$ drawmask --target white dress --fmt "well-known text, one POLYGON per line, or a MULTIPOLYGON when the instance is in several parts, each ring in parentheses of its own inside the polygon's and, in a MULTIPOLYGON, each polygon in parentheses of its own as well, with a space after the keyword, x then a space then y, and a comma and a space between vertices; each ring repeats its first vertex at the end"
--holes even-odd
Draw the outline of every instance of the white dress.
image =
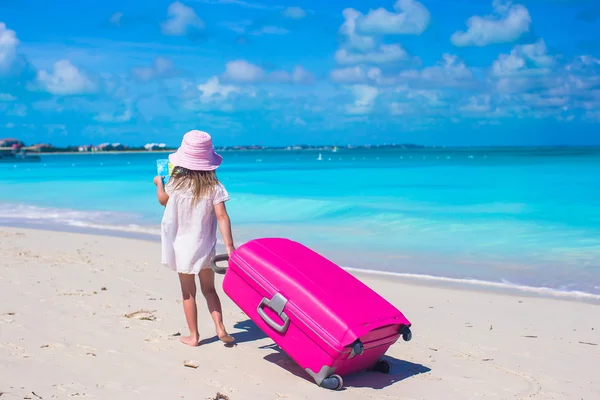
POLYGON ((213 205, 230 200, 228 193, 222 184, 218 184, 211 194, 194 205, 191 190, 173 190, 169 182, 165 187, 165 191, 170 196, 164 211, 161 226, 162 264, 178 273, 193 274, 198 274, 202 268, 210 268, 210 259, 216 254, 216 241, 217 220, 213 205))

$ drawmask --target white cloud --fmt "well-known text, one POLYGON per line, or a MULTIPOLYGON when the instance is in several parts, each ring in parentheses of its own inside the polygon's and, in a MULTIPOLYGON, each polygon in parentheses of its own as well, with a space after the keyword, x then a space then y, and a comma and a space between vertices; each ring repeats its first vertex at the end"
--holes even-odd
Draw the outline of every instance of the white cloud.
POLYGON ((396 116, 400 115, 409 116, 422 116, 435 113, 435 115, 439 116, 441 107, 446 105, 441 99, 440 95, 437 92, 420 90, 418 91, 413 91, 409 89, 399 89, 403 96, 399 101, 390 102, 388 107, 391 114, 396 116))
POLYGON ((275 6, 273 6, 259 3, 249 2, 242 0, 196 0, 196 1, 208 4, 232 5, 235 5, 247 8, 260 9, 267 9, 278 8, 275 6))
POLYGON ((356 33, 357 25, 357 21, 362 15, 361 13, 351 8, 343 10, 344 22, 340 28, 340 33, 346 36, 347 40, 346 46, 355 49, 363 51, 369 50, 375 47, 375 41, 373 37, 369 36, 363 36, 356 33))
POLYGON ((264 82, 283 83, 310 84, 314 82, 314 75, 301 66, 297 66, 290 72, 278 70, 268 73, 261 67, 244 60, 235 60, 226 64, 226 70, 223 75, 224 79, 231 81, 243 83, 255 83, 264 82))
POLYGON ((241 34, 245 33, 247 28, 252 24, 252 21, 246 20, 245 21, 237 22, 222 22, 221 25, 237 33, 241 34))
POLYGON ((346 68, 334 69, 330 74, 330 76, 333 81, 339 83, 362 83, 369 81, 379 82, 382 77, 382 73, 381 69, 374 67, 367 69, 361 66, 355 66, 346 68))
POLYGON ((280 70, 271 72, 267 77, 268 80, 273 82, 280 83, 312 84, 314 81, 314 75, 301 66, 296 66, 292 72, 290 73, 280 70))
MULTIPOLYGON (((379 44, 374 36, 358 34, 357 30, 361 21, 364 17, 362 13, 352 8, 348 8, 343 11, 344 22, 340 28, 339 32, 345 37, 345 41, 335 54, 336 63, 344 65, 361 64, 382 64, 416 60, 416 58, 409 55, 401 45, 397 44, 379 44)), ((418 6, 413 0, 399 0, 396 5, 402 4, 409 7, 418 6)))
POLYGON ((154 79, 161 78, 166 78, 172 75, 175 71, 173 62, 169 59, 162 57, 157 57, 154 61, 152 67, 140 67, 132 69, 132 73, 134 77, 143 82, 148 82, 154 79))
POLYGON ((362 53, 356 52, 351 52, 346 49, 339 49, 335 54, 336 61, 340 64, 361 64, 365 63, 370 64, 381 64, 398 62, 403 61, 410 61, 414 59, 399 45, 393 44, 387 45, 383 44, 376 50, 367 51, 362 53))
POLYGON ((218 77, 211 77, 206 83, 197 85, 197 89, 201 92, 201 100, 205 102, 209 102, 223 100, 228 98, 231 94, 240 93, 241 91, 240 89, 232 85, 221 84, 218 77))
POLYGON ((286 29, 275 26, 265 26, 261 28, 252 32, 253 35, 271 34, 272 35, 284 35, 290 32, 286 29))
POLYGON ((600 60, 592 56, 586 55, 580 56, 575 60, 566 67, 567 71, 572 71, 589 72, 593 74, 600 73, 600 60))
POLYGON ((288 18, 295 19, 302 19, 306 17, 306 11, 301 8, 302 7, 293 6, 292 7, 288 7, 283 11, 283 15, 288 18))
POLYGON ((296 66, 298 67, 295 67, 291 75, 292 79, 293 82, 301 84, 309 84, 314 82, 314 75, 302 67, 300 66, 296 66))
POLYGON ((439 91, 433 90, 414 89, 410 89, 404 86, 402 86, 397 89, 398 93, 403 93, 406 99, 410 100, 414 100, 422 104, 433 107, 437 107, 442 106, 446 104, 442 99, 442 95, 439 91))
POLYGON ((547 47, 544 40, 540 38, 540 40, 532 44, 528 44, 520 46, 520 50, 522 54, 533 62, 538 66, 543 67, 550 67, 555 63, 554 57, 547 55, 547 47))
MULTIPOLYGON (((591 93, 591 91, 600 87, 600 60, 588 55, 583 55, 564 67, 567 73, 566 82, 561 82, 563 83, 562 87, 555 88, 556 91, 575 93, 582 93, 584 92, 591 93)), ((597 96, 599 96, 596 100, 600 101, 600 92, 596 91, 597 96)))
POLYGON ((226 72, 223 74, 223 78, 232 81, 249 83, 263 80, 265 76, 265 72, 262 68, 256 65, 252 64, 247 61, 243 60, 237 60, 226 63, 226 72))
POLYGON ((491 111, 491 95, 480 95, 478 96, 474 96, 470 97, 467 103, 459 107, 460 111, 471 113, 487 113, 491 111))
POLYGON ((529 104, 537 108, 562 108, 568 105, 569 101, 569 96, 545 96, 538 94, 530 94, 526 93, 521 96, 525 103, 529 104))
POLYGON ((428 26, 430 21, 430 14, 427 8, 421 2, 414 0, 397 0, 394 6, 395 12, 391 12, 383 8, 372 10, 365 16, 361 16, 358 20, 358 27, 360 32, 371 34, 406 34, 419 35, 423 33, 428 26))
POLYGON ((444 54, 441 62, 435 66, 425 68, 421 70, 411 70, 400 73, 399 77, 403 80, 408 80, 413 83, 426 83, 444 86, 458 86, 472 82, 473 78, 473 73, 463 62, 459 60, 457 56, 449 54, 444 54))
POLYGON ((178 1, 171 4, 168 8, 168 17, 166 21, 162 23, 162 31, 165 35, 176 36, 183 36, 190 32, 190 30, 200 29, 204 29, 204 22, 200 19, 192 8, 178 1))
POLYGON ((542 38, 538 42, 531 44, 515 46, 510 54, 502 54, 493 62, 492 69, 492 73, 497 77, 503 77, 521 75, 534 75, 547 74, 552 70, 548 69, 554 64, 554 58, 547 54, 547 46, 542 38))
MULTIPOLYGON (((564 70, 557 71, 553 67, 556 63, 555 57, 548 55, 546 46, 543 40, 531 44, 514 46, 510 54, 502 54, 493 62, 491 70, 491 77, 496 86, 497 90, 504 93, 515 93, 528 91, 537 88, 556 88, 561 85, 565 87, 570 87, 571 85, 565 81, 565 77, 564 70)), ((574 80, 580 78, 573 76, 574 80)))
MULTIPOLYGON (((473 85, 476 81, 472 71, 460 60, 456 56, 448 54, 444 54, 442 59, 437 65, 420 69, 414 69, 403 71, 396 75, 385 75, 381 69, 376 67, 368 67, 361 65, 350 67, 335 69, 330 73, 330 77, 334 82, 343 83, 365 83, 388 86, 402 83, 407 87, 461 87, 473 85)), ((350 60, 338 59, 339 64, 346 61, 366 62, 366 58, 370 53, 363 54, 353 54, 352 56, 356 58, 350 60)))
POLYGON ((17 98, 14 96, 8 93, 0 93, 0 102, 12 102, 16 100, 17 98))
POLYGON ((332 80, 339 83, 356 83, 363 82, 367 79, 365 70, 361 66, 352 67, 337 69, 333 70, 330 75, 332 80))
POLYGON ((0 73, 5 72, 9 70, 16 56, 16 52, 19 41, 14 30, 8 29, 4 22, 0 22, 0 73))
POLYGON ((218 76, 213 76, 204 83, 195 86, 196 91, 190 93, 189 100, 184 103, 184 107, 191 110, 198 111, 218 110, 224 112, 230 112, 241 109, 255 108, 259 106, 256 90, 252 87, 227 84, 222 83, 218 76))
POLYGON ((124 15, 122 12, 116 12, 109 18, 109 22, 114 25, 119 26, 124 15))
POLYGON ((519 4, 513 5, 500 0, 494 0, 493 6, 494 10, 494 14, 482 17, 480 16, 474 16, 468 19, 466 23, 468 27, 467 31, 457 31, 452 35, 451 40, 453 44, 460 47, 473 46, 477 46, 481 47, 496 43, 507 43, 515 41, 525 33, 529 31, 532 20, 527 8, 519 4))
POLYGON ((347 113, 352 114, 367 114, 371 112, 375 101, 379 94, 379 90, 373 86, 365 85, 353 85, 350 89, 353 94, 355 99, 354 103, 346 107, 347 113))
POLYGON ((37 74, 37 81, 40 87, 52 94, 61 95, 70 95, 88 93, 96 90, 96 84, 68 60, 60 60, 54 63, 54 70, 49 72, 43 69, 39 70, 37 74))
POLYGON ((238 22, 227 22, 220 24, 235 32, 241 34, 247 34, 255 36, 268 35, 284 35, 289 33, 289 30, 273 25, 269 25, 258 28, 252 29, 253 22, 249 20, 245 20, 238 22))

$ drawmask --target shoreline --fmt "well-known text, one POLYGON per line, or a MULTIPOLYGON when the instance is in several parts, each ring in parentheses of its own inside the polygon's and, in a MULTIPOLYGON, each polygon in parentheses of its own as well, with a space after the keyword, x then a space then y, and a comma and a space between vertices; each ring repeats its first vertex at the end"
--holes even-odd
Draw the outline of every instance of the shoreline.
MULTIPOLYGON (((452 290, 466 290, 471 292, 492 293, 510 296, 517 296, 578 302, 589 304, 600 305, 600 294, 575 291, 564 291, 552 288, 531 286, 493 281, 464 278, 455 278, 413 273, 404 273, 379 270, 372 270, 348 267, 340 266, 349 272, 368 278, 385 279, 390 279, 398 283, 418 285, 431 288, 444 288, 452 290)), ((153 243, 160 243, 160 235, 156 234, 122 230, 61 224, 49 224, 33 222, 8 222, 0 219, 0 229, 5 228, 73 234, 80 234, 111 238, 119 238, 131 240, 136 240, 153 243)), ((218 249, 223 250, 221 241, 218 237, 218 249)), ((246 240, 240 240, 241 245, 246 240)))
MULTIPOLYGON (((562 146, 519 146, 515 147, 507 146, 492 146, 484 147, 476 146, 472 147, 466 146, 459 146, 455 147, 447 146, 425 146, 409 147, 382 145, 370 145, 372 146, 338 147, 338 152, 350 152, 359 150, 374 151, 385 149, 406 151, 413 152, 437 152, 441 153, 446 152, 469 151, 489 151, 493 152, 512 151, 545 150, 575 150, 579 149, 584 150, 600 150, 600 145, 562 146)), ((254 149, 250 148, 240 149, 215 147, 216 151, 221 152, 236 152, 240 153, 259 152, 284 152, 288 153, 299 152, 333 152, 334 145, 326 145, 320 149, 316 147, 312 148, 297 149, 291 148, 268 148, 254 149)), ((151 151, 133 150, 118 150, 91 152, 31 152, 40 155, 76 155, 119 154, 150 154, 155 153, 159 154, 174 153, 177 149, 175 148, 171 150, 155 150, 151 151)))

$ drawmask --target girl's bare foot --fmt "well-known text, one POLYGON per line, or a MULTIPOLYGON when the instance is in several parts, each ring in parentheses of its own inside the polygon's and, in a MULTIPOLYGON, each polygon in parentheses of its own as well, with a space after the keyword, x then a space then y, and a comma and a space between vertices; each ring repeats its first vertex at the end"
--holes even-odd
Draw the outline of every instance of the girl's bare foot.
POLYGON ((227 345, 232 344, 235 342, 235 339, 224 330, 220 331, 218 331, 217 334, 220 340, 227 345))
POLYGON ((197 336, 184 336, 180 338, 180 340, 181 342, 189 346, 196 347, 199 345, 199 339, 201 339, 197 336))

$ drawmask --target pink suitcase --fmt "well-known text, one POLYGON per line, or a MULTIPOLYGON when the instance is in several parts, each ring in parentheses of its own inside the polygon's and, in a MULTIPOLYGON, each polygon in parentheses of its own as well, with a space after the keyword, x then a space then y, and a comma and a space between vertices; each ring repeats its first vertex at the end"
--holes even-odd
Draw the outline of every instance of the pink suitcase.
POLYGON ((268 238, 250 241, 233 252, 230 258, 225 255, 218 255, 212 259, 212 266, 216 273, 224 273, 223 290, 245 314, 310 375, 319 386, 335 390, 343 388, 343 376, 370 369, 386 373, 391 369, 390 364, 382 359, 388 348, 402 336, 405 341, 411 340, 410 323, 398 309, 349 273, 317 253, 298 243, 285 239, 268 238), (217 266, 217 262, 229 260, 227 269, 217 266))

